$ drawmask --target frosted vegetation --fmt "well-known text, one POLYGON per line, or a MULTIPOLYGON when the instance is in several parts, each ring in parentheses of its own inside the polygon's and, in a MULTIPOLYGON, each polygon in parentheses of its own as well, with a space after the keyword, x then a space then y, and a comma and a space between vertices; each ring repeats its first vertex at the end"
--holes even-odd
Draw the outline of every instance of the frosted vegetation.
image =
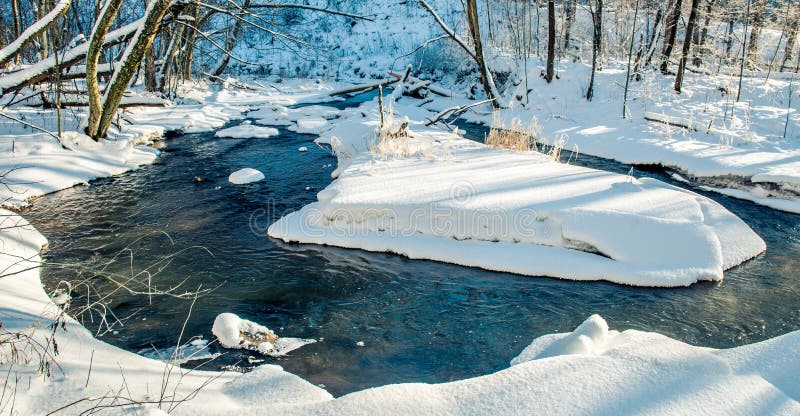
MULTIPOLYGON (((667 1, 610 0, 516 1, 501 0, 325 1, 210 0, 205 2, 102 0, 90 6, 77 0, 7 1, 0 3, 0 322, 0 415, 57 414, 690 414, 800 414, 800 322, 781 336, 727 350, 693 346, 669 337, 591 315, 573 331, 535 337, 517 333, 528 345, 500 372, 438 384, 391 384, 338 397, 275 364, 327 342, 319 337, 295 338, 284 328, 270 328, 237 315, 237 298, 216 306, 205 337, 184 333, 197 300, 215 290, 188 277, 166 286, 157 281, 175 258, 210 251, 192 241, 170 242, 184 248, 140 270, 133 265, 142 235, 110 260, 88 258, 46 294, 40 274, 47 239, 24 218, 38 197, 169 160, 169 141, 206 133, 212 146, 235 147, 248 140, 279 141, 289 132, 309 139, 291 146, 292 157, 311 159, 314 152, 330 152, 331 183, 321 188, 304 187, 316 200, 292 212, 273 213, 262 231, 281 244, 329 245, 468 266, 477 274, 494 271, 578 281, 603 281, 653 290, 724 282, 726 272, 770 250, 752 223, 770 219, 740 218, 719 202, 729 197, 753 202, 756 211, 800 214, 800 6, 795 0, 667 1), (166 350, 125 351, 100 340, 137 317, 119 315, 112 305, 122 297, 185 306, 186 315, 158 316, 160 322, 184 321, 166 350), (247 362, 208 372, 203 366, 231 349, 250 352, 247 362), (631 165, 627 175, 577 163, 586 155, 631 165), (664 172, 672 183, 632 174, 637 169, 664 172), (123 274, 110 266, 121 261, 131 265, 123 274), (483 125, 485 138, 467 132, 483 125)), ((204 194, 225 186, 268 200, 281 183, 250 158, 221 173, 222 182, 205 189, 203 176, 185 178, 198 185, 198 193, 172 197, 200 205, 204 194)), ((797 243, 798 217, 793 217, 782 238, 797 243)), ((371 343, 358 339, 351 343, 358 353, 369 354, 371 343)), ((207 149, 199 146, 191 152, 203 164, 207 149)), ((773 284, 794 288, 799 280, 784 279, 773 284)), ((281 155, 260 154, 252 157, 279 162, 281 155)), ((430 336, 429 328, 416 328, 413 337, 430 336)), ((248 220, 220 213, 223 222, 248 220)), ((118 233, 109 226, 91 233, 118 233)))

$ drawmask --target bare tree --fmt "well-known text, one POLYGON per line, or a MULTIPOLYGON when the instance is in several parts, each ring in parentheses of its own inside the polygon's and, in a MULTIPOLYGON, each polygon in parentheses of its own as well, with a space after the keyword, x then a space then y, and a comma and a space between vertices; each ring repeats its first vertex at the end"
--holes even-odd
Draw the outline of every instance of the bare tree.
POLYGON ((109 128, 127 87, 137 70, 146 52, 150 47, 158 31, 161 21, 168 9, 171 0, 150 0, 147 7, 143 21, 133 38, 129 43, 119 65, 112 76, 105 91, 98 129, 91 136, 96 140, 106 136, 109 128))
POLYGON ((447 35, 459 45, 473 60, 479 68, 481 75, 481 79, 485 92, 493 107, 497 108, 501 106, 499 102, 500 95, 497 91, 492 75, 486 64, 483 52, 478 21, 477 6, 475 0, 469 0, 465 3, 468 25, 474 46, 473 50, 454 30, 447 26, 431 6, 424 0, 419 0, 420 5, 428 11, 437 23, 447 35))
MULTIPOLYGON (((14 22, 15 39, 6 46, 0 50, 0 66, 4 65, 19 55, 25 46, 37 37, 45 33, 49 27, 66 13, 70 6, 72 0, 60 0, 51 11, 43 16, 23 32, 19 33, 19 29, 17 0, 12 0, 12 8, 15 15, 14 22)), ((44 52, 42 57, 47 58, 44 52)), ((42 48, 47 48, 43 44, 42 48)))
POLYGON ((674 85, 674 90, 679 93, 681 92, 685 69, 693 40, 692 38, 694 33, 698 14, 699 0, 692 0, 691 9, 687 25, 683 46, 682 53, 674 85))
POLYGON ((597 69, 598 57, 601 51, 602 33, 602 22, 603 0, 594 0, 594 8, 591 7, 591 0, 590 3, 590 9, 593 25, 592 56, 592 66, 590 80, 586 95, 586 99, 590 101, 593 99, 594 93, 595 74, 597 69))
POLYGON ((86 130, 86 134, 96 138, 99 127, 102 110, 101 94, 98 82, 97 71, 100 56, 105 38, 115 19, 122 3, 122 0, 107 0, 101 10, 97 20, 93 29, 86 58, 86 83, 89 107, 89 115, 86 130))
MULTIPOLYGON (((798 29, 800 29, 800 5, 794 4, 793 12, 790 13, 789 20, 786 25, 787 26, 786 35, 786 43, 780 71, 784 71, 787 67, 791 69, 791 62, 793 57, 794 49, 798 35, 798 29)), ((797 3, 796 1, 792 3, 797 3)))
POLYGON ((548 0, 548 47, 545 80, 549 83, 552 82, 554 75, 554 66, 556 43, 556 27, 555 4, 555 0, 548 0))
POLYGON ((662 74, 668 74, 669 63, 676 39, 677 35, 677 29, 681 16, 682 0, 674 0, 670 8, 667 18, 665 30, 665 34, 662 52, 660 70, 662 74))
POLYGON ((745 60, 745 64, 748 69, 753 70, 757 69, 760 60, 758 56, 759 50, 759 39, 762 27, 763 27, 766 13, 766 0, 754 0, 750 7, 751 11, 752 21, 748 43, 746 50, 745 60))

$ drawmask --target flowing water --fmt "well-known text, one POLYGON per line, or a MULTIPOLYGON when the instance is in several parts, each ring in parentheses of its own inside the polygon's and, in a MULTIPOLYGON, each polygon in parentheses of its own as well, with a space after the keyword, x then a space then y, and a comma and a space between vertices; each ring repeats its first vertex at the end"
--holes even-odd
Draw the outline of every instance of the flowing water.
MULTIPOLYGON (((24 214, 50 241, 42 277, 49 290, 62 280, 75 278, 77 268, 104 270, 119 277, 155 264, 160 271, 153 279, 161 289, 184 282, 185 289, 216 288, 196 301, 183 337, 201 335, 210 340, 212 323, 218 313, 230 311, 276 330, 280 335, 322 339, 283 358, 267 360, 326 388, 335 395, 396 382, 443 382, 490 373, 508 367, 508 362, 538 335, 571 330, 592 313, 602 314, 613 328, 656 331, 692 344, 722 348, 760 341, 800 328, 800 217, 715 194, 705 193, 744 219, 768 244, 768 252, 727 272, 722 283, 699 283, 687 288, 663 289, 636 288, 601 282, 579 282, 499 273, 428 261, 412 260, 394 255, 311 245, 288 245, 264 236, 264 229, 274 217, 316 200, 316 192, 328 185, 337 159, 312 143, 314 136, 295 134, 281 128, 281 135, 267 139, 232 140, 214 138, 212 133, 171 136, 156 164, 125 175, 95 181, 88 187, 77 187, 41 198, 24 214), (237 187, 226 181, 230 172, 245 167, 260 169, 267 180, 237 187), (180 251, 167 265, 163 257, 180 251), (297 152, 299 146, 308 146, 309 152, 297 152)), ((132 351, 168 348, 176 343, 192 302, 173 298, 136 296, 120 291, 106 301, 126 324, 102 336, 105 341, 132 351)), ((224 354, 202 368, 248 367, 249 352, 222 349, 212 343, 210 350, 224 354)), ((630 166, 581 155, 577 164, 628 174, 630 166)), ((674 183, 665 173, 633 171, 635 176, 651 176, 674 183)), ((482 139, 484 128, 465 124, 471 138, 482 139)), ((92 281, 100 294, 114 286, 102 279, 92 281)), ((97 330, 99 323, 85 318, 87 327, 97 330)))

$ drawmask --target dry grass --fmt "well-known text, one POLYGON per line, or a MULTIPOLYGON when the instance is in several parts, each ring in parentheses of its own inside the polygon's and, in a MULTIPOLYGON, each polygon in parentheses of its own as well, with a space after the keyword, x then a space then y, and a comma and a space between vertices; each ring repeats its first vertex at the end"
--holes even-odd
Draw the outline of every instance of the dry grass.
POLYGON ((382 118, 384 123, 376 129, 375 139, 370 144, 369 149, 373 157, 385 157, 404 158, 412 155, 412 147, 409 140, 411 136, 409 125, 409 120, 404 117, 399 119, 391 107, 384 114, 382 118))
MULTIPOLYGON (((489 146, 495 148, 501 148, 520 152, 535 151, 539 151, 539 141, 541 137, 541 127, 538 123, 538 119, 534 118, 529 125, 525 126, 519 118, 514 118, 509 126, 502 128, 492 128, 489 133, 485 138, 485 143, 489 146)), ((493 116, 493 125, 497 126, 502 125, 499 113, 495 112, 493 116)))

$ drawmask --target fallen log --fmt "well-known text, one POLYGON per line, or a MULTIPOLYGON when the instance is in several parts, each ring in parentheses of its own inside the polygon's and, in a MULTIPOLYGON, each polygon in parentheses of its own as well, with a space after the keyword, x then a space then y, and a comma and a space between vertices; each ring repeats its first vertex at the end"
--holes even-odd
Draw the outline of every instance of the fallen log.
MULTIPOLYGON (((438 86, 433 85, 431 81, 425 81, 410 75, 409 74, 407 81, 412 84, 417 84, 421 83, 430 82, 427 88, 430 92, 443 97, 451 97, 456 96, 454 92, 438 86)), ((405 75, 403 74, 392 71, 389 71, 389 74, 399 80, 405 75)))
MULTIPOLYGON (((167 107, 168 101, 158 97, 128 96, 130 97, 123 97, 119 106, 120 108, 139 107, 167 107)), ((81 94, 62 94, 60 100, 60 107, 88 107, 88 96, 81 94)), ((56 108, 55 93, 42 93, 39 98, 40 103, 36 104, 32 103, 26 103, 32 106, 40 105, 44 108, 56 108)))
POLYGON ((333 97, 343 95, 355 93, 363 93, 371 91, 380 87, 385 87, 397 83, 403 75, 392 78, 386 78, 375 82, 364 84, 355 85, 331 92, 328 95, 333 97))
MULTIPOLYGON (((61 70, 71 67, 84 59, 88 51, 89 43, 83 43, 64 52, 59 52, 58 59, 53 55, 18 71, 6 74, 0 80, 0 96, 17 91, 26 87, 37 84, 50 79, 56 69, 61 70)), ((112 46, 126 41, 132 36, 143 22, 141 19, 109 33, 104 40, 104 47, 112 46)))
POLYGON ((448 128, 452 128, 447 121, 448 117, 449 118, 457 117, 474 107, 487 103, 491 103, 494 99, 489 99, 461 106, 456 106, 445 109, 435 115, 433 119, 427 118, 425 125, 430 126, 436 124, 440 122, 444 123, 448 128))

